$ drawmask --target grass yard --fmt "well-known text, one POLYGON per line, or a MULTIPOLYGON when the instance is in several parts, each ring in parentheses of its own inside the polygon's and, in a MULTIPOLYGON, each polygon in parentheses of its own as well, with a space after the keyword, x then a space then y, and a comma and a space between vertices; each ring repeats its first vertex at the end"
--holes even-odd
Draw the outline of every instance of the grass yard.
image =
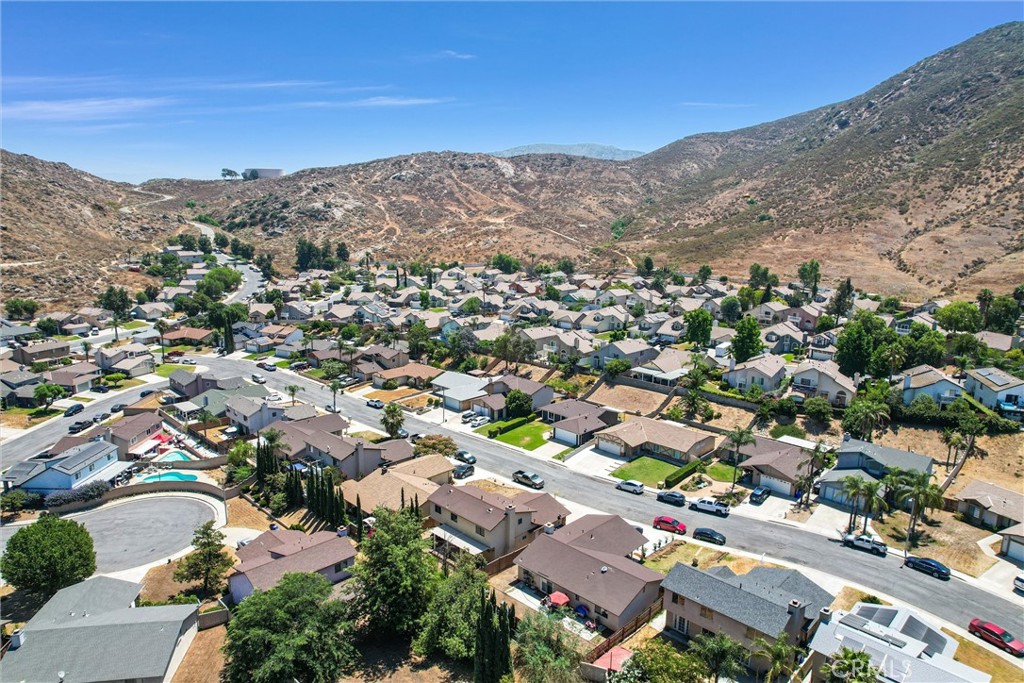
POLYGON ((164 348, 165 353, 170 353, 176 351, 181 351, 189 354, 193 354, 198 353, 199 347, 194 346, 186 344, 179 344, 181 345, 168 346, 164 348))
POLYGON ((679 562, 690 565, 695 558, 698 563, 698 568, 705 570, 713 566, 728 566, 735 574, 745 574, 755 567, 762 566, 773 567, 778 566, 768 563, 763 563, 749 558, 732 556, 725 551, 682 541, 674 541, 655 553, 647 557, 643 565, 655 571, 666 574, 679 562))
POLYGON ((376 443, 387 440, 390 438, 387 434, 382 434, 370 431, 361 431, 359 432, 353 432, 348 434, 348 437, 354 439, 361 439, 372 443, 376 443))
POLYGON ((942 628, 943 632, 956 640, 959 644, 953 659, 966 665, 992 675, 992 683, 1011 683, 1022 680, 1024 676, 1024 670, 1019 666, 986 649, 977 642, 970 639, 964 638, 950 630, 942 628))
POLYGON ((321 368, 311 368, 300 373, 315 379, 322 379, 324 375, 324 370, 321 368))
POLYGON ((650 457, 640 457, 622 466, 611 472, 611 476, 623 480, 638 480, 649 486, 656 486, 659 481, 664 481, 668 475, 679 468, 675 465, 650 457))
POLYGON ((76 341, 81 338, 77 335, 55 335, 53 338, 62 341, 76 341))
POLYGON ((292 361, 286 360, 281 360, 283 361, 278 361, 274 363, 275 366, 282 369, 287 369, 290 365, 292 361))
POLYGON ((739 479, 739 474, 735 472, 736 468, 729 464, 722 462, 716 462, 706 468, 706 475, 717 481, 731 483, 734 479, 734 475, 739 479))
MULTIPOLYGON (((983 554, 976 542, 991 535, 989 531, 956 520, 951 512, 941 511, 930 511, 927 522, 921 521, 918 525, 921 536, 916 547, 911 550, 912 554, 937 560, 951 568, 978 577, 995 564, 996 560, 983 554)), ((873 521, 872 525, 889 546, 900 550, 904 547, 908 517, 907 513, 899 511, 887 515, 881 523, 873 521)))
POLYGON ((534 450, 547 443, 545 436, 550 430, 550 426, 540 421, 535 421, 522 426, 500 435, 496 439, 504 443, 529 450, 534 450))
POLYGON ((59 415, 63 414, 63 410, 54 408, 33 408, 11 407, 0 412, 0 424, 11 429, 25 429, 34 426, 59 415))
MULTIPOLYGON (((848 586, 844 586, 836 596, 831 605, 832 611, 841 610, 850 610, 856 603, 867 601, 871 602, 870 598, 878 599, 872 595, 848 586)), ((881 604, 888 605, 888 602, 879 600, 881 604)))
POLYGON ((149 324, 146 322, 137 320, 129 322, 120 325, 121 329, 129 330, 141 328, 145 327, 149 324))
POLYGON ((156 367, 154 373, 160 377, 167 378, 172 374, 178 370, 184 370, 188 372, 194 372, 195 366, 167 363, 156 367))
POLYGON ((93 401, 94 399, 88 397, 80 396, 72 396, 70 397, 66 397, 70 400, 82 403, 88 403, 93 401))
POLYGON ((268 352, 253 353, 245 355, 243 359, 250 360, 260 360, 272 356, 274 352, 272 351, 266 351, 268 352))
POLYGON ((128 389, 146 384, 144 380, 137 378, 130 378, 120 382, 115 388, 113 385, 109 385, 113 389, 117 390, 121 390, 128 389))

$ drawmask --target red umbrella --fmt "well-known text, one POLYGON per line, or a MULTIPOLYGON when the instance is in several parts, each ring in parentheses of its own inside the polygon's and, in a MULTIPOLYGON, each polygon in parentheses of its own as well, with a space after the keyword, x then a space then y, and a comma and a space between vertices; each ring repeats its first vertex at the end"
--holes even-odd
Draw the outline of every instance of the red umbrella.
POLYGON ((567 595, 559 591, 556 591, 548 596, 550 604, 556 607, 562 607, 568 605, 570 601, 567 595))

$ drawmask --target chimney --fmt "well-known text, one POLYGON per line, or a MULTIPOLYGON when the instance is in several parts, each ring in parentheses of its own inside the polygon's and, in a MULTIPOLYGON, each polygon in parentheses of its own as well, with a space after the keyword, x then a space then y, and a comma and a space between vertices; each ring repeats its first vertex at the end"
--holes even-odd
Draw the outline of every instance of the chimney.
POLYGON ((555 529, 554 524, 550 523, 546 523, 544 526, 544 533, 550 535, 554 533, 555 529))
POLYGON ((356 468, 356 472, 359 477, 364 476, 365 471, 363 467, 364 453, 364 446, 362 440, 358 440, 356 443, 354 452, 356 468))
POLYGON ((912 377, 908 374, 904 376, 903 385, 904 390, 912 388, 909 386, 911 385, 912 377))
POLYGON ((25 639, 25 635, 24 630, 19 628, 14 630, 11 635, 10 640, 10 650, 16 650, 23 644, 25 639))
POLYGON ((728 368, 730 372, 731 371, 735 369, 736 362, 734 356, 730 356, 729 359, 729 364, 728 368))
POLYGON ((807 606, 794 598, 789 603, 787 610, 789 615, 789 619, 786 630, 794 636, 799 636, 803 628, 806 617, 805 611, 807 606))
POLYGON ((843 435, 843 441, 845 442, 850 441, 851 437, 850 433, 848 432, 844 432, 843 435))
POLYGON ((515 546, 515 536, 516 532, 515 515, 515 505, 510 503, 505 508, 506 530, 505 536, 506 546, 502 554, 510 552, 515 546))
POLYGON ((827 607, 821 609, 819 615, 819 619, 820 623, 825 624, 829 624, 831 619, 832 613, 831 609, 827 607))

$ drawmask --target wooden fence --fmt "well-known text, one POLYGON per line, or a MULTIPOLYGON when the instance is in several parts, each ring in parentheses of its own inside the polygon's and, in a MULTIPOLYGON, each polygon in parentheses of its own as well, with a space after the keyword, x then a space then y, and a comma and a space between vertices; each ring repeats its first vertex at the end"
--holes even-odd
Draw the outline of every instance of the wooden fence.
POLYGON ((604 641, 584 655, 583 661, 591 663, 633 634, 649 622, 662 608, 662 602, 659 594, 659 599, 651 604, 643 611, 618 630, 613 633, 604 641))
POLYGON ((516 558, 525 550, 527 545, 512 552, 493 560, 482 568, 485 573, 489 576, 493 576, 513 566, 516 558))

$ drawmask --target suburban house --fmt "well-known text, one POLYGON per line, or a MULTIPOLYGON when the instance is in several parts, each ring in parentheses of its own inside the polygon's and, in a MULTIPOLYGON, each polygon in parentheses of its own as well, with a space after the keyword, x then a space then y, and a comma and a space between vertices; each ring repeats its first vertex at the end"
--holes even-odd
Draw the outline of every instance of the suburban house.
POLYGON ((693 355, 688 351, 683 351, 673 348, 665 348, 658 353, 657 357, 629 370, 625 375, 631 378, 661 387, 672 388, 678 384, 679 380, 687 375, 692 365, 693 355))
POLYGON ((791 307, 782 312, 783 319, 793 324, 800 330, 807 332, 812 332, 817 328, 818 320, 823 314, 823 308, 812 304, 809 304, 798 307, 791 307))
POLYGON ((132 317, 139 320, 154 321, 169 315, 175 310, 172 306, 164 302, 149 302, 151 303, 140 304, 131 309, 130 313, 132 317))
POLYGON ((2 476, 4 491, 14 488, 45 495, 53 492, 73 490, 94 482, 109 482, 127 467, 128 463, 118 462, 118 452, 115 446, 104 441, 91 441, 72 447, 49 457, 35 457, 12 465, 2 476))
POLYGON ((377 507, 382 506, 395 511, 407 508, 418 499, 421 516, 429 516, 429 498, 440 486, 450 482, 453 466, 447 458, 437 453, 420 457, 410 458, 396 464, 384 463, 377 471, 357 480, 348 479, 342 482, 341 487, 346 501, 353 507, 358 499, 365 515, 370 516, 377 507))
POLYGON ((820 397, 839 407, 847 407, 856 394, 856 385, 854 381, 841 373, 838 365, 832 361, 805 360, 797 366, 792 375, 792 388, 806 397, 820 397))
POLYGON ((780 356, 771 354, 762 354, 749 359, 745 362, 733 365, 727 372, 723 373, 723 378, 730 386, 745 392, 755 385, 763 391, 772 391, 778 388, 786 375, 786 360, 780 356))
POLYGON ((96 307, 81 307, 76 312, 77 318, 93 327, 101 329, 109 327, 112 322, 112 312, 108 310, 96 307))
POLYGON ((1024 523, 1020 523, 1002 530, 999 533, 1001 540, 1000 554, 1012 560, 1020 562, 1024 562, 1024 523))
POLYGON ((634 561, 630 554, 646 543, 646 538, 619 516, 590 514, 550 533, 541 534, 514 561, 518 568, 519 581, 548 595, 559 591, 569 598, 568 607, 610 631, 616 631, 661 598, 660 584, 665 576, 634 561))
POLYGON ((767 662, 753 654, 757 649, 756 640, 762 638, 770 643, 782 636, 796 648, 805 644, 815 635, 822 614, 827 612, 835 597, 796 570, 773 567, 755 567, 745 574, 736 575, 726 566, 713 567, 706 571, 678 562, 662 582, 667 627, 689 639, 703 633, 728 635, 752 653, 747 665, 758 673, 767 668, 767 662))
POLYGON ((578 446, 592 439, 595 433, 618 423, 619 413, 609 408, 573 399, 549 404, 541 408, 541 420, 552 425, 552 439, 573 446, 578 446))
POLYGON ((208 373, 195 373, 182 369, 172 373, 169 378, 169 388, 182 396, 191 399, 213 389, 219 389, 223 390, 239 388, 246 383, 238 376, 226 377, 218 377, 208 373))
POLYGON ((807 473, 809 453, 801 446, 760 436, 754 436, 754 443, 741 446, 738 451, 739 466, 751 474, 751 486, 766 486, 775 493, 783 496, 796 497, 798 493, 798 480, 807 473))
POLYGON ((470 407, 475 412, 496 419, 506 418, 505 405, 505 397, 513 390, 521 391, 531 398, 531 410, 535 411, 544 406, 548 405, 554 398, 554 390, 548 385, 513 375, 507 374, 497 378, 491 379, 483 389, 488 395, 470 399, 470 407))
POLYGON ((932 473, 933 461, 931 457, 851 438, 849 435, 845 435, 837 450, 837 462, 834 468, 820 478, 820 499, 844 505, 849 503, 843 489, 842 479, 848 476, 857 476, 868 482, 879 481, 894 467, 904 471, 932 473))
POLYGON ((515 551, 527 545, 550 524, 552 528, 563 526, 570 512, 549 494, 538 492, 523 493, 511 498, 469 485, 460 488, 446 483, 429 496, 429 516, 437 524, 431 529, 435 552, 461 551, 482 556, 487 562, 515 551))
POLYGON ((67 683, 127 681, 138 683, 161 683, 172 679, 197 633, 198 604, 137 607, 136 602, 143 589, 142 584, 102 576, 98 576, 57 591, 12 640, 10 649, 3 659, 3 678, 9 681, 57 681, 58 672, 67 672, 67 683), (114 651, 117 645, 131 644, 130 650, 114 651))
POLYGON ((488 379, 451 371, 446 371, 436 377, 432 381, 432 393, 442 398, 446 409, 457 411, 469 411, 471 401, 487 395, 486 387, 489 383, 488 379))
POLYGON ((412 458, 412 448, 406 440, 398 439, 372 444, 358 438, 352 438, 342 435, 350 426, 349 421, 337 414, 328 414, 303 419, 275 422, 268 426, 282 432, 281 443, 276 453, 291 460, 310 462, 316 461, 325 466, 333 466, 347 479, 361 479, 386 464, 412 458))
POLYGON ((130 377, 134 377, 153 372, 155 362, 152 354, 147 346, 135 342, 112 348, 100 348, 95 354, 96 363, 100 369, 106 372, 121 372, 130 377))
POLYGON ((620 341, 609 343, 594 351, 591 357, 591 367, 598 369, 604 368, 610 360, 624 359, 629 361, 633 368, 654 359, 659 353, 658 349, 651 346, 644 340, 638 339, 625 339, 620 341))
POLYGON ((967 392, 985 406, 992 409, 1002 408, 1004 404, 1010 407, 1024 407, 1024 380, 1015 377, 995 367, 987 367, 968 370, 965 382, 965 388, 967 392))
POLYGON ((789 353, 793 353, 804 346, 806 342, 806 334, 793 323, 788 321, 784 321, 773 325, 761 331, 762 341, 767 352, 780 355, 789 353))
POLYGON ((195 328, 187 326, 182 326, 175 330, 171 330, 163 334, 164 343, 171 345, 184 345, 199 346, 211 344, 215 335, 215 331, 201 328, 195 328))
POLYGON ((610 454, 632 458, 647 455, 685 463, 708 454, 716 448, 715 435, 669 422, 642 417, 633 417, 596 433, 596 448, 610 454))
POLYGON ((384 369, 374 373, 372 379, 374 387, 381 388, 386 383, 393 380, 400 386, 407 386, 417 388, 424 388, 436 377, 444 372, 443 370, 419 363, 412 362, 394 368, 384 369))
POLYGON ((5 407, 36 407, 34 393, 36 386, 45 383, 44 377, 40 374, 16 370, 0 374, 0 397, 5 407))
POLYGON ((356 548, 350 538, 332 532, 320 531, 308 535, 303 531, 276 529, 262 533, 249 543, 239 547, 236 552, 240 561, 227 578, 232 599, 236 605, 257 590, 265 591, 274 587, 286 573, 297 572, 320 573, 334 585, 350 577, 356 554, 356 548))
POLYGON ((904 336, 910 334, 914 324, 924 325, 930 330, 935 330, 944 331, 935 318, 930 313, 920 313, 898 320, 894 320, 891 326, 899 336, 904 336))
POLYGON ((811 339, 808 350, 809 358, 813 360, 824 360, 829 361, 833 360, 837 351, 836 343, 838 336, 842 329, 840 326, 832 329, 815 334, 811 339))
POLYGON ((107 427, 104 431, 104 440, 116 446, 119 459, 126 460, 133 456, 138 457, 159 445, 153 438, 162 432, 163 424, 161 416, 155 413, 146 412, 124 417, 120 420, 107 427))
POLYGON ((654 342, 661 342, 673 344, 683 341, 686 334, 686 322, 683 316, 671 317, 660 325, 654 337, 654 342))
POLYGON ((38 362, 54 363, 70 356, 70 344, 63 341, 52 340, 32 343, 13 350, 13 360, 21 365, 29 366, 38 362))
POLYGON ((90 390, 94 382, 100 378, 101 374, 97 366, 88 362, 82 362, 66 366, 56 366, 59 368, 44 373, 44 377, 51 383, 62 387, 70 394, 90 390))
POLYGON ((259 400, 243 396, 235 396, 228 399, 225 404, 225 415, 233 426, 237 426, 242 434, 255 434, 278 420, 286 419, 287 405, 270 405, 264 400, 259 400))
MULTIPOLYGON (((226 401, 237 396, 244 396, 256 399, 263 399, 270 395, 269 390, 263 385, 250 384, 243 381, 239 378, 230 378, 226 382, 237 381, 238 385, 225 389, 209 389, 187 401, 176 403, 169 408, 179 413, 181 419, 193 419, 197 414, 204 410, 218 418, 226 416, 226 401)), ((303 406, 295 406, 296 409, 303 406)))
POLYGON ((1019 491, 1010 490, 984 481, 971 480, 966 487, 953 497, 956 502, 956 510, 964 515, 965 520, 975 525, 1000 530, 1017 525, 1024 521, 1024 495, 1019 491))
POLYGON ((975 338, 985 344, 989 349, 1006 353, 1013 348, 1013 336, 993 331, 984 330, 974 333, 975 338))
POLYGON ((989 683, 991 676, 953 659, 959 644, 957 639, 930 623, 922 616, 908 608, 859 602, 849 611, 840 610, 833 613, 823 610, 817 630, 810 642, 810 680, 817 683, 827 680, 820 670, 844 647, 868 654, 871 665, 880 669, 879 679, 912 683, 989 683))
POLYGON ((776 301, 769 301, 752 308, 747 315, 755 318, 759 325, 764 326, 769 326, 787 320, 786 311, 790 308, 787 304, 776 301))
POLYGON ((963 389, 960 384, 945 374, 929 365, 920 365, 903 372, 903 404, 909 406, 918 395, 928 395, 940 406, 945 406, 960 397, 963 389))

